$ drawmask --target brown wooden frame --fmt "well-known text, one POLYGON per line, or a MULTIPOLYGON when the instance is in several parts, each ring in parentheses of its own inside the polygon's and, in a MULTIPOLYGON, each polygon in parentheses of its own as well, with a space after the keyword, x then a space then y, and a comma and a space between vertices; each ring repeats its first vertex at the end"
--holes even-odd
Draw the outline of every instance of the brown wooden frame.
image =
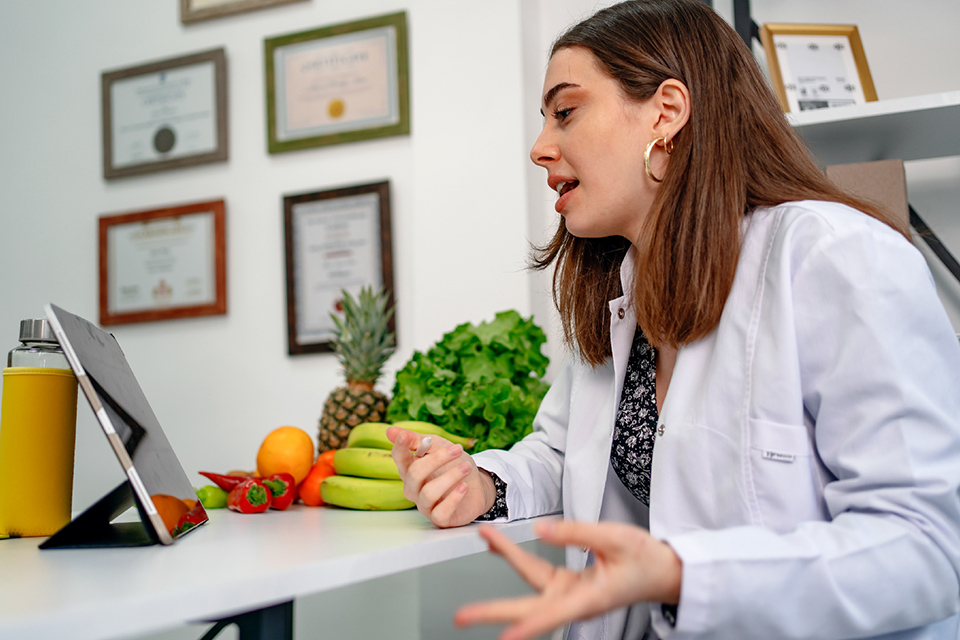
POLYGON ((102 72, 101 77, 103 175, 106 180, 227 160, 229 156, 226 57, 224 48, 211 50, 116 70, 102 72), (163 160, 157 160, 121 167, 114 166, 113 151, 113 108, 111 96, 111 86, 114 82, 137 76, 155 74, 163 71, 196 65, 211 60, 215 66, 215 98, 217 145, 213 151, 163 160))
MULTIPOLYGON (((329 352, 333 350, 331 342, 302 343, 298 339, 298 328, 297 323, 298 309, 295 255, 293 233, 294 228, 293 211, 294 206, 300 203, 321 200, 344 198, 369 193, 376 193, 379 197, 379 218, 382 283, 368 283, 376 287, 381 284, 389 295, 389 305, 395 308, 390 200, 390 181, 372 183, 301 194, 284 196, 283 201, 284 216, 285 262, 287 307, 288 355, 329 352)), ((396 332, 396 312, 390 319, 390 330, 396 332)))
POLYGON ((180 22, 186 24, 252 11, 303 1, 305 0, 233 0, 221 5, 199 9, 193 8, 191 0, 180 0, 180 22))
POLYGON ((98 220, 99 254, 99 323, 103 326, 174 319, 190 317, 227 314, 226 269, 226 226, 225 203, 223 199, 212 201, 152 210, 100 216, 98 220), (162 218, 177 218, 185 214, 210 213, 214 216, 214 265, 216 297, 213 303, 204 305, 173 307, 132 312, 110 313, 108 277, 109 259, 108 231, 111 226, 146 222, 162 218))

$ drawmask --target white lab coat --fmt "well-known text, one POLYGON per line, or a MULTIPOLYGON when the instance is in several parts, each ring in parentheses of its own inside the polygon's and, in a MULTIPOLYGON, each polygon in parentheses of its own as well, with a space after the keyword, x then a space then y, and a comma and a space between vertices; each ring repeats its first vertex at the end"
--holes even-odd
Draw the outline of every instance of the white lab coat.
MULTIPOLYGON (((659 419, 651 479, 650 532, 669 543, 684 562, 677 627, 665 623, 658 604, 650 607, 654 629, 663 638, 943 638, 958 638, 960 623, 960 346, 938 298, 927 265, 915 247, 885 225, 841 204, 808 201, 758 209, 746 218, 737 274, 719 325, 710 335, 681 349, 659 419)), ((510 519, 561 511, 569 518, 595 523, 615 492, 608 470, 614 420, 636 322, 628 295, 610 302, 613 361, 595 369, 576 362, 566 365, 542 403, 532 434, 509 450, 476 454, 477 464, 499 475, 508 484, 507 499, 510 519)), ((567 548, 567 565, 580 570, 588 559, 584 549, 567 548)), ((632 259, 629 253, 621 272, 628 293, 632 259)), ((616 628, 605 628, 603 637, 620 638, 616 628)))

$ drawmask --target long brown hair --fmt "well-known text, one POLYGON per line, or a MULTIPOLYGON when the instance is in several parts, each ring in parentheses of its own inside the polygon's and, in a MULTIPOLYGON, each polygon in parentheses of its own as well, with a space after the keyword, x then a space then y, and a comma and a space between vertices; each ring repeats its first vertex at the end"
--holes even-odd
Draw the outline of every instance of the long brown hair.
MULTIPOLYGON (((637 250, 633 303, 641 329, 653 346, 683 345, 704 337, 717 326, 733 282, 739 256, 741 220, 752 208, 808 199, 846 203, 909 234, 900 219, 841 191, 827 179, 787 121, 781 107, 748 48, 724 20, 700 0, 634 0, 605 8, 563 33, 554 44, 550 56, 569 46, 589 49, 630 100, 643 101, 651 97, 663 81, 672 78, 685 83, 691 95, 691 113, 687 123, 674 139, 674 149, 641 233, 633 242, 637 250)), ((543 269, 556 262, 552 288, 566 339, 589 365, 600 365, 610 354, 608 300, 622 295, 618 268, 631 243, 622 238, 580 239, 568 233, 561 218, 557 233, 545 246, 534 249, 532 268, 543 269)))

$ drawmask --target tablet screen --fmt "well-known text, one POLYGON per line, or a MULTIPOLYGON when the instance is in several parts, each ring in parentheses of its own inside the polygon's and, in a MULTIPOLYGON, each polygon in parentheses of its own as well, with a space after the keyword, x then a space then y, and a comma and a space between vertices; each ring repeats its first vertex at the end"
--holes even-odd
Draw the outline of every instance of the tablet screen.
POLYGON ((127 475, 133 491, 155 527, 159 541, 168 543, 207 520, 207 515, 198 500, 195 491, 172 448, 114 336, 83 319, 50 304, 46 311, 59 341, 98 420, 127 475))

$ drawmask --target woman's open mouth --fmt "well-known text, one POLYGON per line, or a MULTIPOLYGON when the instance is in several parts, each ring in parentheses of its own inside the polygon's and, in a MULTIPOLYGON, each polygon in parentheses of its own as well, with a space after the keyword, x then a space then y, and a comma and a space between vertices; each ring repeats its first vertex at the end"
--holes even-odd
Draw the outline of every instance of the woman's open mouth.
POLYGON ((579 180, 575 180, 571 182, 561 182, 557 187, 558 197, 562 197, 565 194, 579 185, 579 180))
POLYGON ((566 204, 569 199, 569 194, 578 187, 580 181, 576 180, 568 182, 562 182, 558 184, 556 189, 558 196, 558 198, 555 204, 555 209, 557 213, 561 213, 566 204))

